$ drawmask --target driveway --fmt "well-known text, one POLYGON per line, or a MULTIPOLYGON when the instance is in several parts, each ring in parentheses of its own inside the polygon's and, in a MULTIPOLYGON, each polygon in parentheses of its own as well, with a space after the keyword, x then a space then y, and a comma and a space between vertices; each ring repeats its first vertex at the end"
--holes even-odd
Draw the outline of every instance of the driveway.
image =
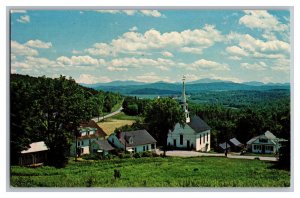
POLYGON ((122 105, 117 111, 111 113, 101 117, 100 116, 98 120, 98 117, 97 117, 90 119, 96 122, 98 122, 106 118, 108 118, 118 114, 121 113, 121 112, 123 109, 122 105))
MULTIPOLYGON (((174 150, 173 150, 171 151, 167 151, 166 154, 168 156, 186 157, 190 157, 205 156, 213 156, 222 157, 226 156, 222 153, 205 153, 193 151, 174 150)), ((254 156, 237 155, 233 155, 229 153, 227 156, 228 158, 243 159, 251 159, 253 160, 257 158, 257 157, 260 159, 258 160, 267 161, 277 161, 276 157, 268 157, 254 156)), ((163 153, 163 151, 158 149, 155 151, 159 154, 163 153)))

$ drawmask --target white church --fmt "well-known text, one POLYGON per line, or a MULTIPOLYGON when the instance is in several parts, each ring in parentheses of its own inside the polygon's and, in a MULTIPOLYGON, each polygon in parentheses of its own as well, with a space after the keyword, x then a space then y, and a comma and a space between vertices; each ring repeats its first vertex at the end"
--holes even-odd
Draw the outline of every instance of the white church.
POLYGON ((183 83, 182 94, 181 105, 183 109, 185 114, 186 122, 185 126, 183 128, 178 122, 175 126, 173 131, 169 131, 167 140, 168 146, 179 148, 199 151, 206 152, 210 151, 210 131, 211 129, 200 117, 196 116, 191 117, 189 116, 188 105, 186 101, 185 86, 185 76, 183 76, 183 83))

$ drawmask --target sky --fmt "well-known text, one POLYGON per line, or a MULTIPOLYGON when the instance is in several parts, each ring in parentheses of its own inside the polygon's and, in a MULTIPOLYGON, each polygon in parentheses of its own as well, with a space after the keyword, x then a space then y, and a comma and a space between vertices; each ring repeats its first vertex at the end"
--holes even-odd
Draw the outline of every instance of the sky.
POLYGON ((11 73, 26 74, 33 76, 45 76, 54 78, 62 75, 74 78, 76 82, 88 84, 108 82, 118 80, 132 80, 144 82, 154 82, 158 81, 173 82, 179 82, 182 76, 186 75, 186 81, 192 81, 205 78, 217 79, 238 82, 258 81, 266 83, 272 82, 281 83, 290 82, 290 68, 292 67, 290 59, 291 50, 290 39, 290 10, 218 10, 11 10, 11 73))

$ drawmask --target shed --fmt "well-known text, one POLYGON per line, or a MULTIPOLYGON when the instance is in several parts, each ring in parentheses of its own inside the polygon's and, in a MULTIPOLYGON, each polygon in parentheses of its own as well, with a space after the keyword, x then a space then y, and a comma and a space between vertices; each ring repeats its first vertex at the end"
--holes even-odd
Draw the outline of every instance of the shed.
POLYGON ((27 166, 34 165, 32 166, 43 165, 47 160, 47 153, 49 149, 46 145, 44 141, 39 141, 41 142, 34 142, 29 145, 29 148, 20 152, 19 163, 20 166, 27 166))

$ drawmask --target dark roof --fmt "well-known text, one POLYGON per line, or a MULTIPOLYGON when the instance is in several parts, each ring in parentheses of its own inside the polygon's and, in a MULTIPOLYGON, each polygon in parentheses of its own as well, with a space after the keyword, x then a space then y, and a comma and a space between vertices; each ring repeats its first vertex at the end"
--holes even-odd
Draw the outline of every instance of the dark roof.
POLYGON ((100 149, 103 150, 107 151, 114 150, 114 146, 113 148, 110 143, 105 139, 106 140, 101 140, 93 141, 98 144, 100 149))
POLYGON ((156 143, 157 141, 147 132, 149 131, 143 130, 135 130, 137 131, 121 132, 120 142, 124 145, 125 145, 125 139, 126 141, 126 146, 135 146, 149 144, 156 143))
MULTIPOLYGON (((226 149, 226 142, 223 143, 218 145, 224 150, 226 149)), ((230 146, 227 142, 227 149, 231 147, 230 146)))
POLYGON ((108 135, 104 132, 104 130, 93 120, 88 121, 90 122, 81 123, 80 126, 82 128, 95 128, 97 129, 96 134, 96 136, 104 137, 108 135))
POLYGON ((201 132, 212 129, 198 116, 194 116, 192 117, 191 118, 189 123, 186 123, 197 133, 201 132))
POLYGON ((243 144, 239 142, 236 138, 233 138, 229 140, 230 142, 231 143, 235 146, 243 146, 243 144))

